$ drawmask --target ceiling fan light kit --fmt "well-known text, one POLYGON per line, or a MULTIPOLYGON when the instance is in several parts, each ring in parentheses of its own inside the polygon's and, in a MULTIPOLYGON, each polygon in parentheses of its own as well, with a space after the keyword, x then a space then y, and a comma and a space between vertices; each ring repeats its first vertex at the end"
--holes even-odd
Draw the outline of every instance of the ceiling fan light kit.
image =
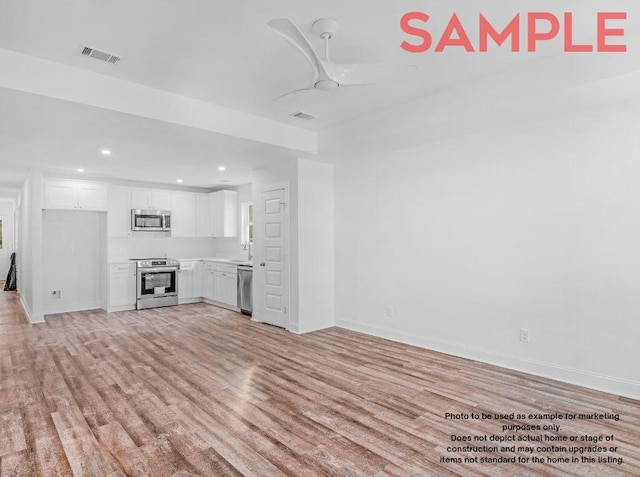
POLYGON ((311 65, 313 69, 314 76, 310 86, 287 93, 275 99, 276 101, 306 91, 312 91, 316 90, 325 91, 335 90, 341 86, 356 86, 394 82, 409 79, 417 69, 416 65, 370 63, 339 64, 331 61, 329 55, 329 43, 339 30, 339 23, 333 18, 322 18, 315 21, 312 26, 313 30, 324 43, 324 53, 323 58, 318 54, 296 25, 288 18, 278 18, 267 22, 270 27, 299 51, 311 65))
POLYGON ((340 86, 338 82, 328 79, 318 81, 314 84, 314 88, 317 89, 325 91, 336 89, 340 86))

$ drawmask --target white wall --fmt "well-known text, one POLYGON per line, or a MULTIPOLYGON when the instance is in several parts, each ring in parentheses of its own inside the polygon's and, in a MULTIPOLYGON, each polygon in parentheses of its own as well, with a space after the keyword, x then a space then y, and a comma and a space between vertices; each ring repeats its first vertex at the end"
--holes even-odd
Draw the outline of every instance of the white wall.
POLYGON ((298 260, 299 320, 297 332, 303 333, 335 325, 334 254, 334 233, 333 166, 314 161, 298 159, 298 260))
POLYGON ((637 139, 640 119, 633 109, 619 105, 574 116, 559 116, 377 155, 344 158, 336 168, 336 312, 338 325, 390 338, 629 396, 640 397, 640 326, 639 311, 640 243, 640 143, 637 139), (519 342, 519 329, 529 329, 530 344, 519 342), (394 317, 386 317, 386 307, 393 307, 394 317))
POLYGON ((106 230, 106 214, 97 212, 82 212, 59 210, 46 210, 42 212, 43 222, 43 257, 42 270, 44 295, 43 297, 44 313, 56 313, 99 308, 102 306, 102 290, 105 273, 104 255, 106 230), (60 298, 56 298, 50 293, 54 290, 61 290, 60 298))
POLYGON ((136 232, 130 237, 114 237, 108 239, 109 251, 110 259, 119 259, 164 257, 180 259, 181 258, 198 258, 211 257, 215 255, 214 239, 210 238, 190 238, 168 237, 161 233, 147 232, 136 232))
POLYGON ((42 296, 43 290, 41 266, 42 262, 42 171, 38 169, 32 169, 25 180, 20 194, 19 231, 17 279, 18 289, 21 296, 21 300, 29 319, 33 323, 44 321, 43 304, 42 296))
POLYGON ((17 257, 17 288, 20 293, 22 303, 28 314, 32 303, 32 296, 30 279, 31 247, 30 207, 31 201, 30 193, 31 185, 31 178, 28 176, 23 184, 19 199, 18 213, 19 217, 19 231, 17 257))

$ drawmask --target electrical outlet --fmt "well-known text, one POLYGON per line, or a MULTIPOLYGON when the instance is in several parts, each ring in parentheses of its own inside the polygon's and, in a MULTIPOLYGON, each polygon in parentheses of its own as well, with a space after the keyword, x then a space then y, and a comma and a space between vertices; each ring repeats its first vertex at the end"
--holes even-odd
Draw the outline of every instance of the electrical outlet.
POLYGON ((393 307, 386 307, 385 310, 385 316, 389 318, 392 318, 394 315, 394 311, 393 307))
POLYGON ((524 343, 529 343, 529 331, 525 329, 520 329, 520 341, 524 343))

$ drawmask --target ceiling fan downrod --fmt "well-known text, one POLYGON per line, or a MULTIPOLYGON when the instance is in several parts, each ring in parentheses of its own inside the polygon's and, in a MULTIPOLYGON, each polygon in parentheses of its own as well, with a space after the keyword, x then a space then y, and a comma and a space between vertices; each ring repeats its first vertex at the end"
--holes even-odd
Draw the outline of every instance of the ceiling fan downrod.
POLYGON ((324 42, 324 61, 330 61, 329 56, 329 40, 334 37, 337 33, 339 29, 339 24, 335 19, 327 18, 323 18, 315 21, 312 26, 314 31, 324 42))

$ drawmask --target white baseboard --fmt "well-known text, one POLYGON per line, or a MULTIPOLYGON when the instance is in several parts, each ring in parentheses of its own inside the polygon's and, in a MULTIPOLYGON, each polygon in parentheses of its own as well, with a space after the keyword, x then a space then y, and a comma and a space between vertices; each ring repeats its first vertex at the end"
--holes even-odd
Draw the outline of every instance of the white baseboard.
POLYGON ((203 298, 199 301, 215 306, 237 312, 239 313, 240 309, 235 306, 230 305, 220 302, 206 298, 203 298))
POLYGON ((288 330, 295 334, 300 334, 300 335, 313 332, 318 331, 325 329, 330 328, 334 326, 333 324, 329 325, 323 325, 315 327, 306 328, 302 328, 297 325, 288 330))
POLYGON ((486 363, 543 377, 635 399, 640 399, 640 382, 617 378, 534 360, 525 359, 516 356, 492 352, 481 348, 471 347, 411 334, 384 327, 345 320, 337 320, 336 326, 395 341, 486 363))
POLYGON ((107 312, 112 313, 110 312, 127 311, 134 310, 136 309, 136 305, 134 304, 132 305, 124 305, 114 306, 108 307, 107 312))
POLYGON ((74 303, 62 305, 51 306, 45 310, 45 315, 51 314, 66 313, 81 311, 91 310, 96 309, 102 309, 102 304, 99 302, 88 302, 84 303, 74 303))
POLYGON ((24 298, 23 294, 20 294, 20 302, 30 323, 34 324, 37 323, 43 323, 45 322, 44 318, 44 314, 40 313, 34 314, 31 310, 24 298))

